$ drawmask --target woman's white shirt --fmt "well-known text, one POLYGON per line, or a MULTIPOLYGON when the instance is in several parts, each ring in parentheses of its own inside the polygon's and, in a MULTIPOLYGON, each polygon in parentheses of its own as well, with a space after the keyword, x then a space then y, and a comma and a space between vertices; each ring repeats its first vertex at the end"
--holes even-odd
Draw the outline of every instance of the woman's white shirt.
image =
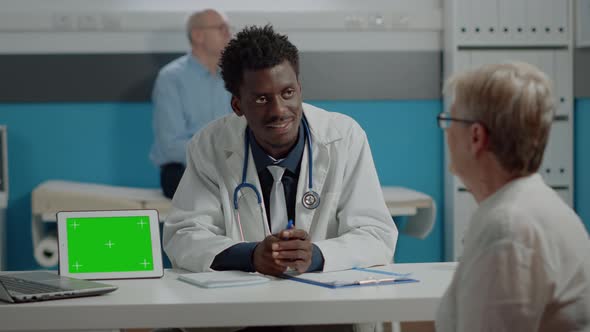
POLYGON ((464 251, 450 286, 441 302, 436 320, 436 331, 590 331, 590 242, 587 231, 579 218, 542 179, 538 173, 512 181, 481 203, 471 220, 464 237, 464 251))

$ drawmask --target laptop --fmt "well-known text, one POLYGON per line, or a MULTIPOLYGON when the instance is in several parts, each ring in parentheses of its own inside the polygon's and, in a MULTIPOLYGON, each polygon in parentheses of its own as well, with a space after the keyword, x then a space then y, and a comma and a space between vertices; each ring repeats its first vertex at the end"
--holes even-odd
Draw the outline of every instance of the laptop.
POLYGON ((119 287, 101 283, 62 276, 50 272, 42 271, 33 271, 31 272, 4 272, 0 274, 0 300, 11 303, 32 302, 57 299, 98 295, 108 293, 117 289, 119 287))

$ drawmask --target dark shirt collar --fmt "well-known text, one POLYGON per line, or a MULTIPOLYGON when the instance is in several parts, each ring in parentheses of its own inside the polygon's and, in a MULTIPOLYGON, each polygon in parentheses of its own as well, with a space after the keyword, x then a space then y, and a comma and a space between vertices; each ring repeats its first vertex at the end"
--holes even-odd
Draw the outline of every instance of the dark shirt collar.
POLYGON ((258 173, 267 168, 267 166, 276 165, 283 167, 295 174, 297 173, 305 145, 305 136, 303 127, 303 123, 300 122, 297 142, 285 158, 281 162, 277 163, 269 156, 266 153, 257 143, 251 130, 247 127, 252 154, 258 173))

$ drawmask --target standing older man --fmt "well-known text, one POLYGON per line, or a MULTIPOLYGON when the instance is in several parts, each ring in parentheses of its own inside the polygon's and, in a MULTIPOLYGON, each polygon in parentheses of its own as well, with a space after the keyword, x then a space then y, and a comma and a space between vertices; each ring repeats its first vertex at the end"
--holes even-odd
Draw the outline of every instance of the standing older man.
POLYGON ((191 137, 198 131, 212 121, 230 113, 230 97, 219 74, 218 63, 223 49, 228 43, 230 36, 228 24, 223 16, 214 10, 209 9, 192 14, 187 21, 187 34, 191 47, 191 51, 162 68, 156 80, 152 96, 154 107, 153 115, 154 141, 150 155, 151 160, 160 168, 160 180, 164 195, 172 199, 186 165, 186 146, 191 137))
POLYGON ((545 75, 534 67, 523 63, 487 65, 459 75, 449 81, 448 86, 454 95, 450 114, 444 113, 438 116, 439 125, 445 129, 449 147, 451 171, 460 178, 479 204, 464 237, 464 251, 451 284, 441 303, 436 322, 437 331, 590 331, 590 242, 586 230, 578 217, 543 180, 537 172, 542 160, 553 117, 554 108, 550 85, 545 75))

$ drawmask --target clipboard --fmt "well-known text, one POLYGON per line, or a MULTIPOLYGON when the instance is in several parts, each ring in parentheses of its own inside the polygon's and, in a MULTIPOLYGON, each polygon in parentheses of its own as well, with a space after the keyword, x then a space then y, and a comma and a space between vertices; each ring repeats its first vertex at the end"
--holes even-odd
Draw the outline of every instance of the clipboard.
POLYGON ((420 282, 416 279, 410 278, 410 274, 402 274, 393 272, 374 269, 354 268, 349 270, 329 272, 306 273, 298 275, 283 274, 282 278, 299 282, 332 289, 358 287, 375 286, 399 284, 420 282))

